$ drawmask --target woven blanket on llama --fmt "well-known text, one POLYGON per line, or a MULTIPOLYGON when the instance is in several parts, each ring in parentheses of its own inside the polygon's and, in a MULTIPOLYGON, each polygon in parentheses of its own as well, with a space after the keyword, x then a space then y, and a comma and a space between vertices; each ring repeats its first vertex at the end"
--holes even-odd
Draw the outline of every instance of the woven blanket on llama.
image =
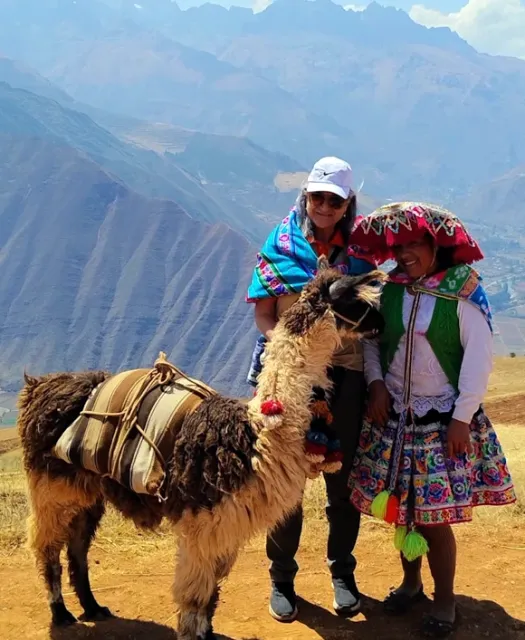
POLYGON ((110 477, 134 492, 162 497, 162 490, 166 475, 166 467, 172 453, 176 436, 186 416, 195 410, 203 399, 216 392, 200 382, 177 373, 173 375, 167 384, 157 384, 154 379, 155 369, 136 369, 114 375, 95 388, 87 401, 82 414, 64 431, 54 448, 54 455, 64 461, 101 475, 110 477))

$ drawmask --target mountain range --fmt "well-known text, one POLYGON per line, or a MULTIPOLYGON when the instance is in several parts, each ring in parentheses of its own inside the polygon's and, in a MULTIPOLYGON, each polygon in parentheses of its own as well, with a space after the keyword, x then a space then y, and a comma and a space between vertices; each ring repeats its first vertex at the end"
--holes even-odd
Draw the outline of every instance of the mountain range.
POLYGON ((166 350, 175 363, 227 392, 241 392, 255 335, 252 316, 243 300, 255 248, 242 236, 223 224, 210 225, 190 217, 172 201, 148 198, 136 193, 80 151, 51 138, 0 134, 0 164, 0 302, 3 311, 0 327, 0 367, 2 388, 17 388, 24 368, 33 373, 53 370, 102 367, 112 370, 151 364, 160 350, 166 350))
MULTIPOLYGON (((184 143, 182 153, 162 155, 118 138, 81 112, 61 104, 74 102, 34 73, 4 59, 0 67, 0 78, 41 91, 41 95, 0 82, 0 303, 4 312, 0 326, 0 387, 18 389, 23 369, 36 373, 52 370, 101 367, 113 370, 151 364, 162 349, 180 366, 228 393, 246 393, 244 381, 255 334, 253 317, 243 298, 257 247, 246 236, 265 234, 271 225, 251 210, 236 222, 228 219, 236 209, 233 197, 222 194, 224 209, 217 203, 206 181, 217 190, 216 180, 228 186, 239 178, 252 180, 253 191, 274 188, 273 179, 280 169, 298 169, 299 164, 240 139, 225 139, 189 131, 177 131, 184 143), (239 174, 232 177, 215 155, 219 153, 239 174), (189 170, 190 164, 193 171, 210 178, 199 180, 189 170), (221 142, 230 152, 221 154, 221 142), (241 168, 237 154, 246 161, 241 168)), ((125 129, 142 123, 121 119, 125 129)))
POLYGON ((418 197, 452 203, 477 190, 478 186, 508 173, 525 163, 525 61, 480 54, 448 28, 428 29, 413 22, 405 12, 373 2, 363 11, 346 10, 328 0, 277 0, 259 14, 240 7, 228 9, 208 4, 183 11, 171 0, 53 0, 0 0, 0 43, 5 55, 30 65, 78 101, 144 120, 166 123, 207 133, 247 137, 262 147, 285 154, 306 167, 326 152, 344 156, 356 166, 370 193, 385 198, 418 197))
MULTIPOLYGON (((363 213, 387 199, 424 198, 450 206, 472 221, 488 248, 489 277, 494 285, 508 273, 506 260, 512 252, 515 281, 524 260, 516 230, 525 227, 522 203, 525 196, 525 61, 481 55, 449 29, 425 29, 400 11, 373 3, 363 12, 348 11, 328 0, 277 0, 263 12, 207 4, 185 11, 169 0, 0 0, 0 305, 0 387, 17 389, 24 366, 30 372, 91 367, 117 368, 150 365, 161 349, 178 365, 227 393, 246 394, 244 380, 256 333, 250 308, 243 300, 256 250, 273 224, 285 214, 312 162, 322 155, 341 155, 354 165, 356 186, 364 180, 366 194, 358 193, 363 213)), ((507 306, 515 293, 503 293, 502 304, 507 306)))

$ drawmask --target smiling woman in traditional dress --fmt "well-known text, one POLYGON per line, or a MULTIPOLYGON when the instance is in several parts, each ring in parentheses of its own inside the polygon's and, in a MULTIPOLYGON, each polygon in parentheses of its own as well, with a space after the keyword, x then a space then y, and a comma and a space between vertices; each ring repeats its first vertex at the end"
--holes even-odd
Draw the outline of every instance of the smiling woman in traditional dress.
POLYGON ((423 619, 423 632, 430 637, 444 637, 453 630, 456 620, 454 581, 456 566, 456 545, 451 525, 472 520, 472 508, 479 505, 506 505, 516 500, 511 479, 499 441, 482 405, 492 367, 492 331, 490 307, 479 276, 468 264, 483 258, 481 251, 458 218, 438 206, 416 203, 397 203, 384 206, 357 224, 354 240, 372 252, 379 263, 391 258, 397 262, 382 293, 382 308, 386 330, 378 340, 365 343, 365 375, 369 389, 369 404, 351 479, 351 502, 363 512, 396 524, 395 546, 400 551, 404 574, 403 583, 385 599, 386 612, 402 614, 423 597, 420 557, 426 553, 434 582, 433 611, 423 619))
MULTIPOLYGON (((255 320, 261 335, 257 342, 248 379, 254 386, 262 366, 261 357, 266 341, 270 339, 278 318, 298 299, 300 291, 316 274, 318 256, 325 255, 335 268, 346 274, 365 274, 374 268, 375 264, 363 258, 356 247, 350 248, 350 231, 355 220, 356 196, 352 189, 352 169, 346 162, 338 158, 329 157, 320 159, 314 166, 307 182, 290 214, 271 232, 258 256, 247 300, 255 303, 255 320)), ((352 340, 337 353, 329 374, 335 384, 329 398, 319 389, 312 407, 314 417, 307 439, 306 447, 308 454, 324 472, 328 502, 326 510, 329 527, 327 556, 334 589, 334 607, 341 614, 354 614, 360 607, 359 594, 354 578, 356 563, 353 552, 359 529, 360 514, 349 501, 348 478, 361 427, 365 387, 364 383, 362 346, 352 340)), ((299 567, 295 560, 302 528, 302 508, 298 509, 286 522, 268 535, 267 546, 272 584, 269 613, 282 623, 292 621, 298 614, 293 580, 299 567)))

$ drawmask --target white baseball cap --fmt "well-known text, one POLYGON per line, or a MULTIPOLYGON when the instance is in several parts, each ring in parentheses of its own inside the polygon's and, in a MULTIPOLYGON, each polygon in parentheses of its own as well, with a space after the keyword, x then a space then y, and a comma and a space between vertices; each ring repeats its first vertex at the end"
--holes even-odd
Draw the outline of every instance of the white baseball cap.
POLYGON ((306 190, 310 193, 315 192, 329 192, 337 195, 346 200, 352 191, 352 170, 350 165, 346 162, 336 157, 325 157, 316 162, 308 178, 306 190))

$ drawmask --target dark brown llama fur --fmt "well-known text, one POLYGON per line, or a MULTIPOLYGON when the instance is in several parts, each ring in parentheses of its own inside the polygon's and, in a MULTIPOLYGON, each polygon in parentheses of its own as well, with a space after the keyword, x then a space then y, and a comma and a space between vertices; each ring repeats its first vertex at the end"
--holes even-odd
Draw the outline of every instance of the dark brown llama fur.
POLYGON ((304 487, 308 465, 304 453, 304 435, 311 417, 308 404, 312 388, 326 383, 326 368, 340 335, 348 331, 330 312, 331 308, 351 319, 358 320, 366 309, 372 310, 365 323, 369 330, 378 328, 382 322, 375 299, 370 293, 373 275, 346 279, 331 270, 321 274, 306 287, 299 301, 286 313, 269 346, 259 391, 278 397, 291 410, 281 418, 267 417, 261 413, 259 396, 248 404, 217 395, 206 399, 182 422, 168 466, 166 502, 131 492, 119 484, 53 457, 52 449, 67 427, 77 418, 94 388, 111 375, 105 372, 57 373, 36 378, 28 376, 20 396, 18 426, 22 441, 30 501, 29 536, 39 570, 45 580, 54 625, 76 622, 62 599, 60 553, 66 547, 70 580, 89 621, 107 618, 112 614, 97 603, 89 584, 87 555, 108 501, 140 527, 155 528, 165 516, 181 528, 174 597, 181 610, 179 640, 202 640, 212 637, 211 620, 217 601, 218 583, 227 576, 234 563, 239 547, 258 531, 273 527, 297 505, 304 487))
MULTIPOLYGON (((109 375, 104 372, 90 372, 50 374, 38 379, 26 376, 26 383, 19 400, 20 415, 18 424, 24 452, 24 465, 31 484, 45 477, 51 490, 57 491, 57 503, 68 502, 68 493, 74 499, 80 491, 86 493, 87 503, 62 514, 62 527, 55 522, 50 528, 53 534, 59 534, 57 543, 35 548, 38 566, 51 594, 57 594, 56 601, 50 601, 54 625, 76 621, 65 607, 60 592, 60 575, 59 552, 66 545, 70 580, 85 611, 85 618, 97 620, 112 616, 107 608, 99 606, 91 592, 87 571, 87 554, 105 509, 105 502, 113 504, 124 516, 133 520, 139 528, 155 529, 164 517, 177 522, 185 509, 211 509, 225 497, 239 490, 254 472, 251 464, 256 436, 248 419, 246 404, 219 396, 204 400, 197 410, 186 419, 176 439, 173 457, 169 463, 168 482, 168 500, 163 504, 151 496, 136 494, 110 479, 101 477, 60 460, 52 455, 52 448, 64 431, 80 413, 93 389, 109 375)), ((34 506, 40 518, 46 517, 44 510, 34 506)), ((210 603, 210 613, 216 604, 210 603)))

